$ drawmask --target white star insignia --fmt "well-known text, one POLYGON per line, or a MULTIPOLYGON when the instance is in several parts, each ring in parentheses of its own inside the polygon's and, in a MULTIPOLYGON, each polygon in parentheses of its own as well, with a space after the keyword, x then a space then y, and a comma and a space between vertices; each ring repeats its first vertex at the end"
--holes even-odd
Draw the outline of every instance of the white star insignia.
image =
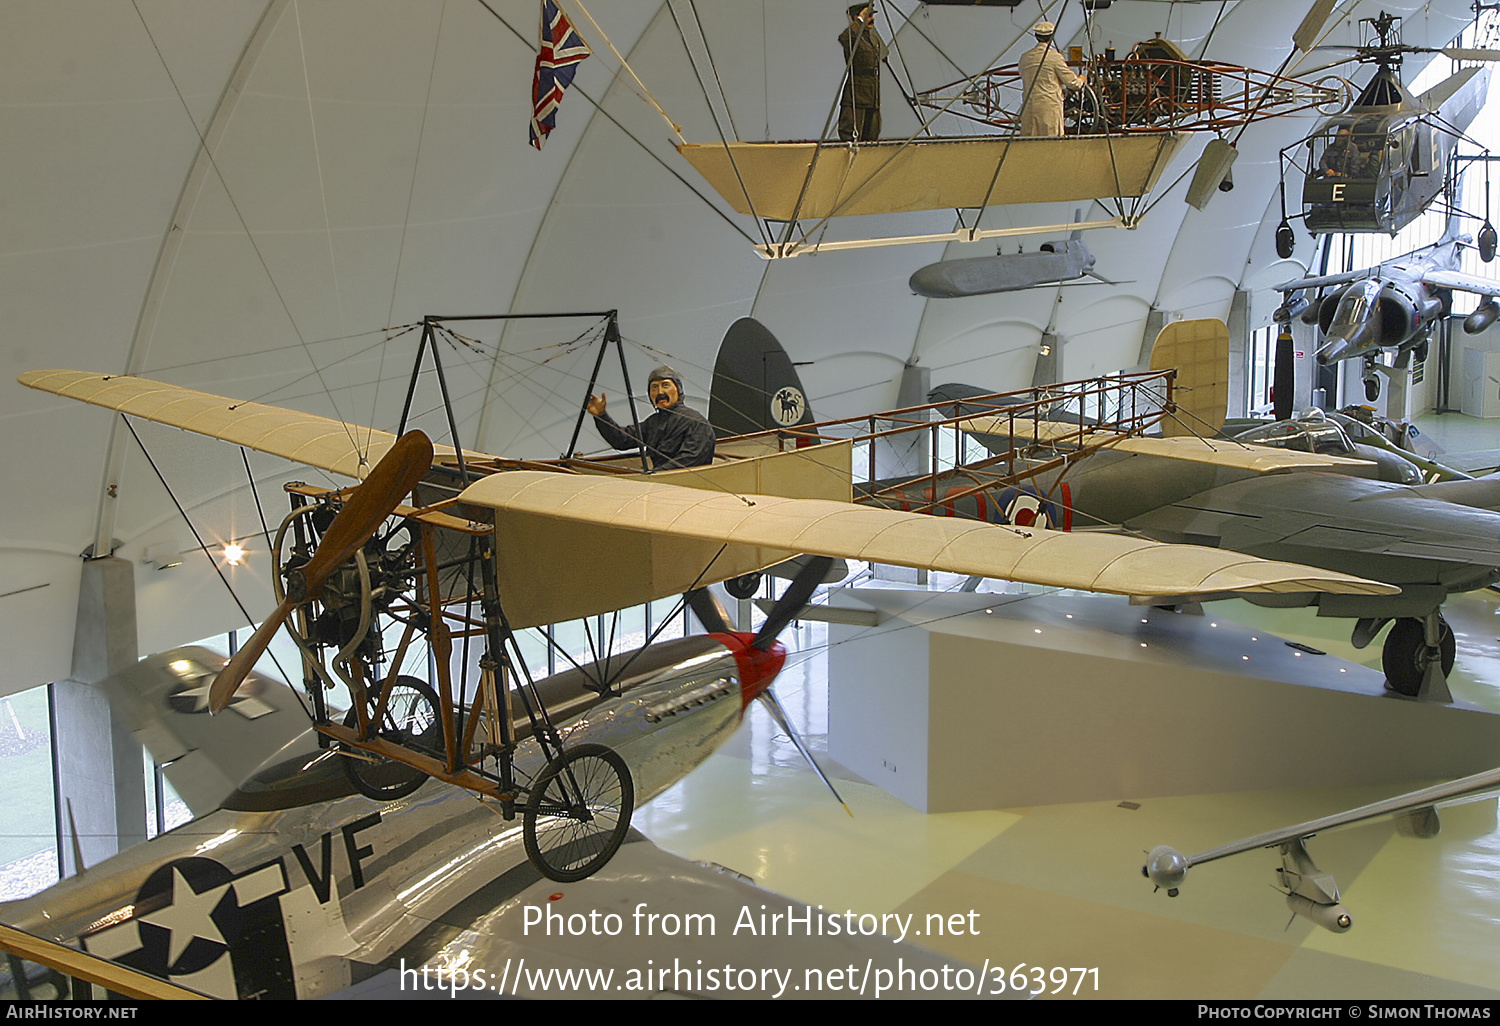
POLYGON ((167 906, 143 916, 139 916, 137 920, 168 930, 170 935, 167 967, 174 965, 194 939, 200 938, 228 946, 213 917, 212 913, 232 883, 219 884, 201 893, 196 892, 175 866, 172 871, 172 884, 170 900, 167 906))

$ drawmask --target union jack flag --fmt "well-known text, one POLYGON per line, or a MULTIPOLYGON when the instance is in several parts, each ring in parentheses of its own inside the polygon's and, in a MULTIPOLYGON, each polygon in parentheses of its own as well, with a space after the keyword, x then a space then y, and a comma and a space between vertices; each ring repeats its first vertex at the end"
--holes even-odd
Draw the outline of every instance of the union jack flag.
POLYGON ((565 15, 552 0, 542 0, 540 46, 535 69, 533 91, 534 113, 530 126, 530 142, 538 151, 542 149, 547 135, 555 126, 557 111, 565 91, 572 83, 580 63, 593 53, 565 15))

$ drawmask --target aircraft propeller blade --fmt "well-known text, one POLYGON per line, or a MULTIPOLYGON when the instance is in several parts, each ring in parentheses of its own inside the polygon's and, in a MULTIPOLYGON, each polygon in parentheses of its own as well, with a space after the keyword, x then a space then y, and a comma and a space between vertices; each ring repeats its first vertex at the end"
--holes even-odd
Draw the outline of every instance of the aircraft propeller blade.
MULTIPOLYGON (((833 562, 830 557, 813 557, 808 560, 771 610, 760 630, 751 642, 751 647, 764 651, 768 650, 785 627, 799 615, 818 586, 822 584, 833 562)), ((793 727, 771 690, 769 687, 758 696, 780 728, 784 731, 815 773, 824 783, 851 817, 852 812, 839 794, 793 727)))
POLYGON ((312 557, 301 570, 304 586, 301 595, 289 594, 218 674, 209 690, 209 712, 222 712, 285 620, 299 604, 319 597, 329 576, 363 546, 406 495, 414 489, 431 467, 434 452, 430 440, 421 431, 411 431, 399 438, 349 498, 329 526, 312 557))
POLYGON ((791 724, 783 708, 769 688, 761 693, 758 697, 777 724, 788 736, 812 769, 852 818, 852 812, 806 746, 791 724))
POLYGON ((831 557, 814 557, 809 560, 791 583, 768 615, 766 620, 751 643, 752 647, 764 651, 768 650, 782 630, 799 614, 816 589, 824 580, 832 563, 831 557))
POLYGON ((708 633, 729 633, 734 630, 728 621, 726 613, 721 603, 707 588, 699 588, 688 593, 685 597, 688 606, 708 633))

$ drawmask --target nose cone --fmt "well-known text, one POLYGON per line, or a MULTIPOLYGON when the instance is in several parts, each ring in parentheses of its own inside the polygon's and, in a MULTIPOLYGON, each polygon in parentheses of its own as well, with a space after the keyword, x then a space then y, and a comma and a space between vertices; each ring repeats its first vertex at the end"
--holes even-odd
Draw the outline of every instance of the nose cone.
POLYGON ((767 650, 763 651, 752 646, 755 635, 747 632, 730 632, 713 635, 731 650, 737 663, 742 699, 742 711, 773 683, 783 667, 786 656, 785 647, 779 642, 773 642, 767 650))
POLYGON ((1326 366, 1341 360, 1362 356, 1378 347, 1378 336, 1373 324, 1366 322, 1351 326, 1341 333, 1334 329, 1325 337, 1325 344, 1316 354, 1316 363, 1326 366))

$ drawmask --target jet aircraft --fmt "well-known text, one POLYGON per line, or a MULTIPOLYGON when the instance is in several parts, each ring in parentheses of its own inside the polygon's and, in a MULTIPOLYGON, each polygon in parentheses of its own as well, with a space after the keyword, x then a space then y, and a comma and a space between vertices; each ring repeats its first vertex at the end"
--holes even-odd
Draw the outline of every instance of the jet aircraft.
POLYGON ((1315 358, 1323 366, 1343 360, 1363 359, 1366 398, 1376 400, 1380 389, 1376 368, 1383 350, 1396 349, 1395 366, 1402 367, 1425 360, 1432 330, 1451 306, 1451 290, 1461 290, 1486 297, 1485 301, 1463 321, 1466 334, 1482 333, 1500 314, 1495 298, 1500 295, 1500 280, 1479 277, 1460 270, 1460 257, 1470 239, 1450 230, 1440 241, 1361 271, 1291 280, 1275 286, 1285 297, 1277 319, 1290 320, 1298 292, 1331 289, 1317 301, 1311 301, 1299 314, 1306 323, 1317 323, 1323 339, 1315 358))

